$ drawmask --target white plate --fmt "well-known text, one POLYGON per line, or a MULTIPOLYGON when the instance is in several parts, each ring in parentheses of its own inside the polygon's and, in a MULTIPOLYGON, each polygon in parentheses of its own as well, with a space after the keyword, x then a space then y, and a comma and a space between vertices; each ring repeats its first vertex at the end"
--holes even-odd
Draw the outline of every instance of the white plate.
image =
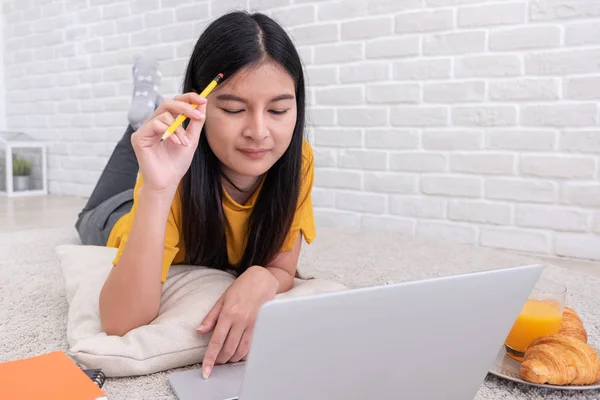
POLYGON ((544 388, 550 388, 560 390, 595 390, 600 389, 600 382, 592 385, 579 386, 571 385, 567 385, 563 386, 546 384, 537 384, 525 381, 520 378, 520 363, 507 355, 503 346, 499 352, 497 357, 489 371, 492 374, 511 381, 533 386, 544 388))

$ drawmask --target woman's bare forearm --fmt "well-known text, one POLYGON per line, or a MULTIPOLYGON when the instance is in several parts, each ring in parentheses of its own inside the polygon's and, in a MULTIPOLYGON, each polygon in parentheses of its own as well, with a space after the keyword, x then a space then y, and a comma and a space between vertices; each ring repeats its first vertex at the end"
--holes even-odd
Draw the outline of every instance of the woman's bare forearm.
POLYGON ((125 248, 117 264, 112 270, 105 283, 100 295, 100 313, 103 329, 109 335, 123 335, 132 329, 149 323, 158 315, 162 290, 161 273, 164 250, 166 225, 173 197, 176 189, 158 192, 151 191, 142 186, 139 190, 137 202, 137 209, 125 248))

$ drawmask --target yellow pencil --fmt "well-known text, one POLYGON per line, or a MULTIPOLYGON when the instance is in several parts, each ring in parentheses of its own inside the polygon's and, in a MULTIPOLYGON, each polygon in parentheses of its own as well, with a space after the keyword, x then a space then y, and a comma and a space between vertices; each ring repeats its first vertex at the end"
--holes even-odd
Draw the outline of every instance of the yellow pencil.
MULTIPOLYGON (((180 114, 164 133, 161 139, 161 141, 166 139, 173 134, 176 129, 184 122, 187 117, 183 114, 180 114)), ((217 85, 223 79, 224 75, 220 72, 207 86, 200 94, 200 96, 206 98, 208 95, 217 85)), ((199 105, 196 104, 191 104, 192 107, 195 108, 199 105)))

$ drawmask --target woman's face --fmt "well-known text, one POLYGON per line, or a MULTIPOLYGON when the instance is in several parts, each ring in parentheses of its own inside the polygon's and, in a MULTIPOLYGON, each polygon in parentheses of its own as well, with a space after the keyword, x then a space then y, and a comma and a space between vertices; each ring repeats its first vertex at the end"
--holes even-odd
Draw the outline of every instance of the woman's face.
POLYGON ((297 112, 294 80, 281 66, 273 62, 266 62, 256 67, 243 69, 215 88, 208 98, 205 126, 206 137, 209 145, 222 164, 224 173, 233 181, 242 185, 248 183, 268 171, 286 150, 291 140, 296 121, 297 112))

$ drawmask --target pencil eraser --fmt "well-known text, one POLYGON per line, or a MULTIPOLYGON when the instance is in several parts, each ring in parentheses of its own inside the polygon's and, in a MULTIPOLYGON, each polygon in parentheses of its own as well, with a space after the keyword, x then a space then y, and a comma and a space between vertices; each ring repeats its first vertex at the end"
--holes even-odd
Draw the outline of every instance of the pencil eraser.
POLYGON ((221 76, 219 77, 224 78, 224 75, 221 73, 219 73, 218 76, 221 76))

